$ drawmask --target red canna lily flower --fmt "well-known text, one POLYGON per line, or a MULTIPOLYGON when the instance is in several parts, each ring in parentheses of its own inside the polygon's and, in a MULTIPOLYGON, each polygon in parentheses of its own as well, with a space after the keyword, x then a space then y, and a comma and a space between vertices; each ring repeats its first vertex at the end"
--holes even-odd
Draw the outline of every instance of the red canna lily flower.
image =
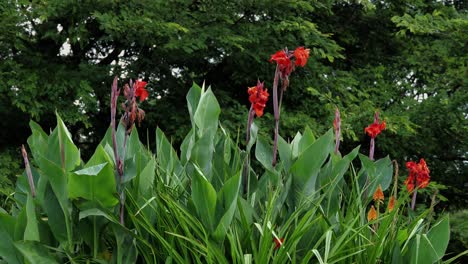
POLYGON ((290 57, 292 56, 285 51, 286 50, 281 50, 270 56, 271 57, 270 62, 276 61, 277 64, 281 73, 281 78, 283 79, 287 79, 287 78, 291 73, 293 69, 293 66, 290 57))
POLYGON ((384 120, 383 122, 379 124, 378 121, 377 121, 365 128, 365 132, 372 138, 374 138, 382 132, 386 127, 386 123, 384 120))
POLYGON ((406 165, 409 171, 409 175, 407 179, 406 179, 404 183, 406 186, 408 191, 411 192, 413 191, 415 187, 420 188, 424 188, 428 186, 430 179, 430 175, 429 177, 430 170, 429 170, 425 161, 423 158, 421 158, 419 164, 415 162, 411 161, 407 162, 406 165))
POLYGON ((148 96, 149 94, 145 87, 147 84, 147 82, 137 80, 134 85, 135 92, 135 96, 140 98, 140 102, 144 101, 148 96))
POLYGON ((257 117, 261 117, 263 114, 264 109, 269 96, 268 90, 263 88, 265 83, 258 81, 257 85, 253 87, 248 87, 249 101, 251 102, 252 106, 256 113, 257 117))
POLYGON ((279 249, 284 242, 284 238, 281 238, 279 239, 275 237, 274 239, 275 245, 275 250, 279 249))
POLYGON ((380 183, 379 185, 375 192, 373 196, 373 200, 379 202, 383 202, 384 198, 384 196, 380 183))
POLYGON ((290 59, 284 50, 281 50, 275 53, 276 54, 271 55, 270 62, 271 63, 274 61, 276 61, 276 63, 283 67, 287 67, 291 64, 291 60, 290 59))
POLYGON ((296 58, 295 65, 298 66, 304 67, 306 64, 309 57, 310 49, 306 49, 303 47, 298 47, 294 52, 294 57, 296 58))

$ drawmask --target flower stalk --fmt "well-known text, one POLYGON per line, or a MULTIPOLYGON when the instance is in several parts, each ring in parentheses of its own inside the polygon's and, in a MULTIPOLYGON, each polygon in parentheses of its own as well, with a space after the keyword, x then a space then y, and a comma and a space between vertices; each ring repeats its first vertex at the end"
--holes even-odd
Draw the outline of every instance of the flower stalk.
POLYGON ((27 153, 25 148, 24 145, 22 145, 21 150, 25 165, 25 168, 28 179, 29 184, 32 197, 35 198, 36 194, 34 182, 31 170, 27 153))
POLYGON ((336 107, 335 114, 334 124, 335 134, 335 154, 338 154, 339 152, 340 139, 341 129, 341 123, 340 112, 338 108, 339 107, 336 107))

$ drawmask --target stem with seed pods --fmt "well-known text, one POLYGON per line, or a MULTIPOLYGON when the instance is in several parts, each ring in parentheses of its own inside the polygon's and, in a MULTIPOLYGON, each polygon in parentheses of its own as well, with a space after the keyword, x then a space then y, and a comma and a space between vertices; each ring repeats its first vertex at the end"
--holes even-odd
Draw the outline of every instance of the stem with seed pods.
MULTIPOLYGON (((120 224, 124 225, 124 205, 123 174, 123 164, 122 160, 119 155, 118 150, 116 138, 116 124, 115 119, 116 115, 117 101, 120 91, 117 87, 118 76, 117 75, 114 79, 111 92, 111 132, 114 155, 118 177, 116 177, 116 182, 119 182, 118 187, 120 194, 120 205, 119 214, 120 224)), ((125 137, 125 142, 126 140, 127 134, 125 137)), ((124 151, 126 147, 124 145, 124 151)))

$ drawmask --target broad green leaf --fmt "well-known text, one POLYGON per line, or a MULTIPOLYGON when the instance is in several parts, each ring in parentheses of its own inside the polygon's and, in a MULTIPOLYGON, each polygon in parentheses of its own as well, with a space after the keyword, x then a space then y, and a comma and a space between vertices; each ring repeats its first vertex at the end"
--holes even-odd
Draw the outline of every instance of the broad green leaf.
POLYGON ((194 114, 194 119, 195 123, 199 130, 197 134, 200 138, 206 134, 210 134, 213 138, 217 130, 220 111, 221 113, 220 107, 210 87, 208 90, 201 95, 199 103, 196 110, 194 114))
POLYGON ((40 157, 42 166, 41 167, 41 176, 46 177, 51 185, 52 189, 58 200, 63 210, 68 212, 68 200, 67 177, 67 173, 57 164, 44 157, 40 157))
POLYGON ((278 150, 279 156, 282 162, 284 163, 285 171, 289 171, 290 168, 292 164, 292 145, 288 144, 281 136, 279 136, 278 141, 278 150))
MULTIPOLYGON (((46 156, 48 160, 54 163, 60 167, 65 169, 66 171, 70 171, 77 167, 81 163, 80 157, 80 153, 78 149, 74 144, 71 137, 70 133, 67 129, 65 125, 59 115, 57 113, 57 125, 49 137, 48 142, 48 150, 46 156)), ((42 153, 43 156, 46 153, 42 153)))
POLYGON ((182 167, 179 159, 176 152, 169 141, 161 130, 157 127, 156 134, 156 152, 158 163, 158 167, 162 169, 166 175, 171 176, 175 175, 179 177, 182 173, 183 168, 182 167))
POLYGON ((99 144, 95 152, 84 168, 71 174, 68 183, 69 195, 70 199, 75 199, 82 198, 105 207, 111 207, 117 204, 119 200, 115 197, 116 189, 115 176, 113 167, 110 165, 111 163, 110 159, 102 146, 99 144))
POLYGON ((445 216, 437 223, 431 228, 427 234, 416 234, 412 240, 408 251, 406 255, 407 259, 412 263, 421 264, 433 263, 441 259, 444 255, 447 248, 450 236, 450 230, 448 216, 445 216))
POLYGON ((208 230, 212 231, 214 227, 214 220, 216 207, 217 195, 215 190, 212 185, 208 181, 203 174, 202 170, 195 165, 196 172, 192 178, 192 198, 193 202, 198 214, 202 221, 205 225, 208 230))
MULTIPOLYGON (((67 242, 69 247, 71 247, 72 239, 71 212, 71 205, 68 199, 67 172, 66 172, 56 164, 52 162, 46 158, 41 156, 41 177, 46 177, 61 208, 63 213, 63 218, 67 233, 67 242)), ((54 235, 57 235, 57 232, 53 231, 54 235)), ((53 229, 55 227, 50 227, 53 229)))
POLYGON ((32 241, 18 241, 14 243, 16 248, 19 250, 27 261, 27 263, 34 264, 48 264, 59 263, 49 254, 49 250, 43 245, 38 242, 32 241))
POLYGON ((223 240, 231 223, 233 217, 237 207, 237 200, 241 184, 241 172, 239 171, 236 175, 227 180, 218 195, 218 199, 217 203, 222 205, 224 213, 218 223, 216 229, 214 233, 214 237, 218 240, 223 240))
POLYGON ((431 243, 433 250, 438 261, 443 257, 445 253, 450 239, 450 235, 449 216, 447 215, 434 225, 433 225, 427 234, 427 237, 431 243))
POLYGON ((26 213, 27 221, 25 230, 24 235, 24 240, 40 241, 39 231, 38 226, 38 221, 36 215, 34 201, 31 195, 27 195, 26 209, 26 213))
POLYGON ((85 167, 85 168, 74 172, 74 174, 79 175, 96 176, 97 176, 108 163, 106 163, 108 162, 104 163, 89 167, 85 167))
POLYGON ((299 146, 302 136, 303 135, 299 132, 297 132, 292 142, 291 143, 292 153, 293 159, 296 159, 299 155, 299 146))
POLYGON ((195 142, 191 151, 191 155, 190 160, 195 164, 202 169, 204 175, 207 179, 211 179, 212 175, 212 163, 213 155, 215 147, 214 144, 214 140, 210 133, 205 133, 202 137, 195 142))
POLYGON ((273 149, 263 137, 258 137, 256 145, 255 154, 256 159, 261 163, 264 168, 270 171, 274 171, 274 169, 272 165, 273 153, 273 149))
POLYGON ((38 124, 31 120, 29 124, 32 132, 31 136, 27 139, 27 141, 32 153, 32 156, 35 157, 35 161, 37 162, 40 160, 36 157, 38 157, 38 153, 43 155, 47 153, 48 147, 48 136, 38 124))
POLYGON ((340 195, 344 184, 343 177, 346 172, 347 172, 351 162, 352 162, 358 154, 359 146, 352 151, 341 159, 338 155, 333 154, 329 164, 331 164, 330 168, 329 173, 325 174, 320 173, 320 188, 324 188, 324 192, 327 197, 325 200, 327 203, 326 210, 327 216, 332 217, 339 210, 341 202, 340 195))
POLYGON ((181 153, 180 155, 180 159, 183 165, 184 165, 189 161, 192 154, 192 150, 194 146, 195 142, 195 138, 194 129, 191 129, 184 139, 181 145, 180 149, 181 153))
POLYGON ((333 147, 333 134, 331 129, 327 133, 319 138, 310 146, 301 153, 296 161, 291 168, 291 171, 293 175, 293 185, 296 190, 295 193, 302 195, 307 196, 315 192, 315 183, 321 167, 329 155, 333 147))
POLYGON ((13 235, 14 237, 15 224, 16 220, 13 216, 7 215, 9 214, 0 213, 0 256, 8 263, 15 264, 20 263, 14 244, 13 235))
POLYGON ((315 142, 315 137, 311 129, 307 126, 306 127, 302 136, 299 142, 298 147, 298 155, 300 155, 302 153, 310 146, 315 142))
MULTIPOLYGON (((368 186, 368 195, 372 195, 377 188, 379 184, 382 186, 382 190, 384 191, 388 189, 392 181, 393 175, 393 164, 388 156, 382 159, 375 161, 370 160, 367 156, 360 154, 359 153, 359 157, 362 165, 362 169, 361 173, 364 173, 368 178, 367 182, 368 186)), ((365 177, 360 179, 362 185, 365 181, 365 177)))
POLYGON ((45 193, 42 205, 46 213, 48 218, 47 222, 55 238, 61 243, 65 243, 67 240, 66 220, 64 213, 61 208, 57 198, 54 193, 50 184, 48 182, 44 190, 44 194, 45 193))
POLYGON ((114 253, 114 257, 116 258, 117 263, 136 263, 137 257, 137 251, 135 243, 135 240, 131 234, 130 234, 119 225, 112 225, 112 229, 116 239, 117 249, 114 253))
POLYGON ((258 126, 254 123, 256 122, 252 122, 250 130, 250 138, 246 148, 247 152, 251 152, 250 151, 252 147, 254 143, 255 144, 257 138, 258 130, 258 126))
POLYGON ((188 109, 189 110, 190 118, 192 123, 192 127, 196 126, 195 125, 194 116, 199 103, 202 91, 202 90, 199 86, 194 83, 193 84, 186 97, 188 109))
POLYGON ((146 197, 149 195, 151 190, 154 189, 154 180, 155 176, 156 162, 152 157, 143 170, 141 171, 139 179, 139 192, 140 192, 142 196, 146 197))

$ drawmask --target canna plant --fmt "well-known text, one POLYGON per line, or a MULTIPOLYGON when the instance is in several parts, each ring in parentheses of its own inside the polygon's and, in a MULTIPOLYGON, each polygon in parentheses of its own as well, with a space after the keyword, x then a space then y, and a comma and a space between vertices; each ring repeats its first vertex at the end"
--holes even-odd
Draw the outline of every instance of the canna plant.
MULTIPOLYGON (((124 86, 123 118, 116 123, 119 90, 116 78, 112 86, 111 107, 111 125, 89 161, 82 160, 69 132, 58 114, 56 127, 48 134, 36 123, 30 122, 32 134, 27 141, 31 155, 23 148, 25 171, 18 179, 14 198, 16 205, 10 212, 0 211, 0 261, 11 263, 307 263, 439 263, 446 252, 449 236, 449 221, 446 215, 435 221, 429 221, 433 205, 422 212, 408 210, 412 193, 403 190, 398 196, 398 165, 387 157, 375 160, 359 153, 359 146, 344 156, 339 151, 341 118, 337 109, 333 129, 318 137, 307 127, 289 142, 276 133, 273 146, 259 132, 252 115, 261 116, 268 94, 260 82, 249 92, 252 106, 249 112, 247 148, 241 150, 239 138, 232 138, 219 121, 221 109, 212 89, 193 85, 186 97, 192 127, 178 150, 173 147, 169 138, 158 128, 155 133, 156 147, 152 152, 141 143, 134 122, 142 120, 144 113, 138 106, 136 98, 147 99, 146 83, 138 82, 124 86)), ((295 55, 295 65, 304 67, 309 53, 303 48, 295 55)), ((290 71, 282 66, 282 61, 276 59, 279 80, 285 81, 290 71)), ((417 189, 422 187, 415 172, 411 170, 409 183, 416 181, 417 189)), ((424 187, 435 188, 426 180, 424 187)))

